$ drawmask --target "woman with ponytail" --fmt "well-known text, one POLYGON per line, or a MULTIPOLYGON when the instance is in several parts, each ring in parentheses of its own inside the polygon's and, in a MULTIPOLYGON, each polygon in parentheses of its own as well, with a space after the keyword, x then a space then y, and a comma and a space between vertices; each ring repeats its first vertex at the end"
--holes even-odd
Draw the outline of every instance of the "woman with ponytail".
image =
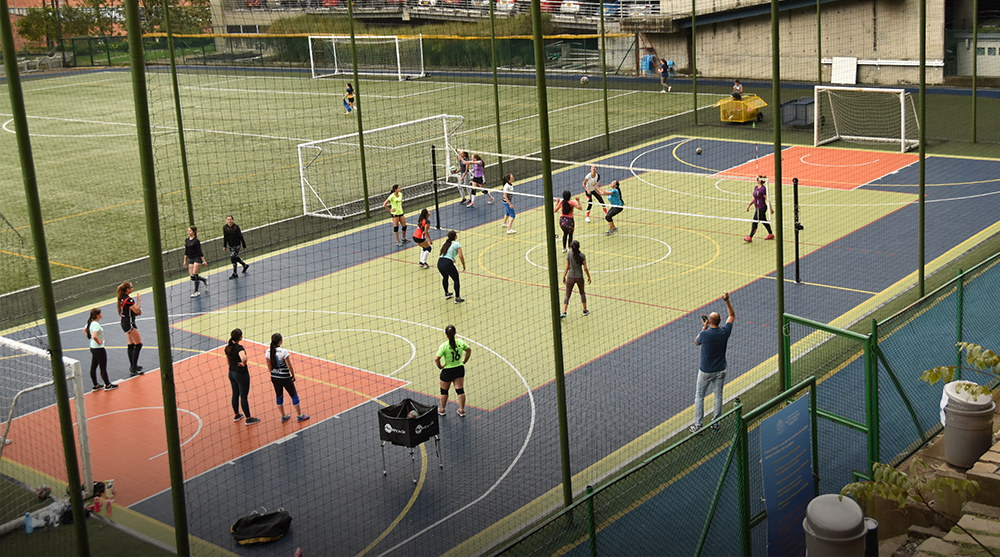
POLYGON ((562 253, 567 253, 568 243, 572 243, 575 230, 574 209, 580 209, 581 205, 579 200, 579 196, 571 200, 571 192, 568 190, 563 190, 562 199, 557 202, 555 206, 554 212, 561 213, 559 221, 559 225, 563 232, 562 242, 563 248, 562 253))
POLYGON ((453 295, 449 290, 449 278, 454 282, 455 290, 454 294, 456 303, 460 303, 465 301, 460 295, 460 287, 459 272, 454 262, 456 256, 460 259, 464 272, 466 269, 466 265, 462 248, 457 239, 457 231, 452 230, 447 233, 447 239, 440 251, 440 256, 437 265, 439 271, 443 277, 442 282, 446 299, 450 299, 453 295))
POLYGON ((134 290, 132 283, 125 280, 117 289, 117 310, 121 320, 121 327, 126 336, 130 376, 142 375, 144 369, 138 365, 139 354, 143 345, 140 335, 135 322, 135 317, 141 314, 141 295, 137 294, 133 298, 131 294, 134 290))
POLYGON ((571 244, 571 252, 567 256, 566 264, 563 276, 563 281, 566 286, 566 293, 564 299, 561 318, 566 318, 570 298, 575 284, 579 286, 580 296, 583 308, 583 315, 587 317, 590 313, 587 309, 586 297, 583 280, 584 273, 586 274, 587 282, 591 284, 591 276, 586 261, 586 257, 580 250, 580 242, 575 240, 571 244))
POLYGON ((271 338, 270 346, 267 355, 267 367, 271 374, 271 380, 275 390, 277 406, 281 414, 281 422, 285 423, 291 419, 291 414, 285 414, 284 405, 284 391, 287 391, 290 396, 297 415, 297 421, 302 422, 308 420, 310 416, 302 413, 296 388, 294 384, 295 378, 293 365, 288 351, 281 347, 283 340, 281 333, 274 333, 271 338))
POLYGON ((107 371, 107 356, 106 349, 104 345, 104 331, 99 322, 102 316, 102 310, 99 308, 94 308, 90 311, 90 315, 84 330, 85 334, 90 341, 90 351, 92 355, 92 359, 90 369, 90 374, 93 384, 93 390, 97 391, 102 389, 109 390, 117 389, 119 387, 110 382, 107 371), (98 365, 101 370, 101 377, 104 383, 103 386, 98 382, 96 372, 98 365))
POLYGON ((446 408, 451 384, 454 383, 459 405, 457 413, 461 417, 465 417, 466 413, 465 408, 466 397, 464 389, 465 365, 468 361, 471 353, 471 347, 463 340, 456 337, 456 329, 454 325, 448 325, 444 330, 448 340, 439 346, 435 360, 435 364, 441 370, 440 377, 440 405, 438 411, 439 415, 446 415, 446 408))
POLYGON ((231 401, 234 414, 234 422, 238 422, 246 416, 245 424, 249 426, 260 422, 259 418, 251 417, 248 399, 250 384, 250 376, 248 366, 248 357, 244 348, 240 343, 244 336, 240 328, 233 329, 225 350, 225 354, 229 365, 229 378, 232 390, 232 397, 231 401), (240 405, 242 405, 243 413, 240 413, 240 405))

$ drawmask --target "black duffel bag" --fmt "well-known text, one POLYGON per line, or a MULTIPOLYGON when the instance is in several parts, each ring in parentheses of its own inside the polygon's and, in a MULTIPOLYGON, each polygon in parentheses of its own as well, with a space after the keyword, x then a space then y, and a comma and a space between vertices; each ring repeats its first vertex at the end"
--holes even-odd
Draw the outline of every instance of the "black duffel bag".
POLYGON ((255 511, 248 516, 237 520, 231 527, 231 532, 236 541, 241 545, 245 545, 275 541, 280 538, 289 530, 292 518, 288 512, 283 509, 277 511, 261 514, 255 511))

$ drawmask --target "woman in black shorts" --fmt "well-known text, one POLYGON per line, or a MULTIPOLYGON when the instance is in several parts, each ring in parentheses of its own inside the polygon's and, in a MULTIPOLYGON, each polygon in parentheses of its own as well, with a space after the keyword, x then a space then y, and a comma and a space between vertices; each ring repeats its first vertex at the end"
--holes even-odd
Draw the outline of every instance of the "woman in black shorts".
POLYGON ((414 243, 421 247, 419 262, 419 267, 426 269, 430 267, 426 262, 427 258, 430 254, 432 250, 432 241, 429 234, 430 227, 429 218, 429 209, 422 209, 418 218, 418 225, 414 233, 413 238, 414 243))
POLYGON ((471 349, 465 341, 456 337, 456 329, 454 325, 449 325, 444 329, 448 340, 440 346, 435 359, 436 366, 441 370, 440 377, 440 405, 438 411, 439 415, 445 415, 450 385, 454 383, 459 405, 458 415, 462 417, 466 416, 465 407, 466 396, 464 390, 465 366, 471 354, 471 349))
POLYGON ((229 371, 228 375, 232 391, 232 397, 231 401, 234 414, 234 423, 246 417, 245 425, 249 426, 260 422, 259 418, 251 417, 248 399, 250 384, 250 376, 248 366, 248 357, 244 348, 239 342, 244 338, 241 329, 237 328, 231 332, 231 336, 225 349, 225 353, 228 363, 229 371), (243 413, 240 413, 240 405, 242 405, 243 413))
POLYGON ((131 376, 141 375, 143 368, 138 365, 139 354, 142 348, 142 341, 135 322, 135 317, 141 314, 141 295, 137 294, 132 298, 133 284, 125 280, 117 289, 117 307, 121 320, 121 327, 127 338, 127 350, 129 361, 129 370, 131 376))
POLYGON ((200 277, 199 273, 202 266, 207 266, 207 262, 202 251, 200 241, 197 237, 197 227, 191 225, 187 231, 188 237, 185 241, 185 247, 184 266, 186 266, 189 272, 190 279, 194 283, 194 290, 191 295, 192 298, 200 296, 199 285, 203 282, 207 287, 207 278, 200 277))

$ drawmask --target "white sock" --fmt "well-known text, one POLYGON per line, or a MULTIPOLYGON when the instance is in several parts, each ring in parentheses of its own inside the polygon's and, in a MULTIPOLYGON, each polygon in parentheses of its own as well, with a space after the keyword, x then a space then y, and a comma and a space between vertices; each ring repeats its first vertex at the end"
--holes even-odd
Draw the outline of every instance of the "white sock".
POLYGON ((429 252, 425 250, 422 250, 420 256, 420 263, 422 264, 426 262, 427 256, 429 252))

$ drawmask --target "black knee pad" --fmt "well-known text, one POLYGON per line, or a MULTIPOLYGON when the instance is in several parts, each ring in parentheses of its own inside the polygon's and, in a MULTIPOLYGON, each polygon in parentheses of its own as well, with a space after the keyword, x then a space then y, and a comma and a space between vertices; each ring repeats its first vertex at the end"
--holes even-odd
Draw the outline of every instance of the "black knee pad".
POLYGON ((423 248, 423 251, 430 252, 432 251, 432 248, 429 244, 427 247, 423 248))
POLYGON ((197 277, 199 275, 193 274, 191 275, 189 275, 189 279, 194 282, 198 280, 197 277))
POLYGON ((464 388, 462 389, 456 388, 456 394, 459 395, 465 394, 464 388))
POLYGON ((449 394, 449 390, 444 388, 441 388, 440 390, 440 394, 443 395, 447 395, 449 394))
POLYGON ((398 232, 399 230, 399 226, 397 225, 393 227, 394 232, 398 232))

